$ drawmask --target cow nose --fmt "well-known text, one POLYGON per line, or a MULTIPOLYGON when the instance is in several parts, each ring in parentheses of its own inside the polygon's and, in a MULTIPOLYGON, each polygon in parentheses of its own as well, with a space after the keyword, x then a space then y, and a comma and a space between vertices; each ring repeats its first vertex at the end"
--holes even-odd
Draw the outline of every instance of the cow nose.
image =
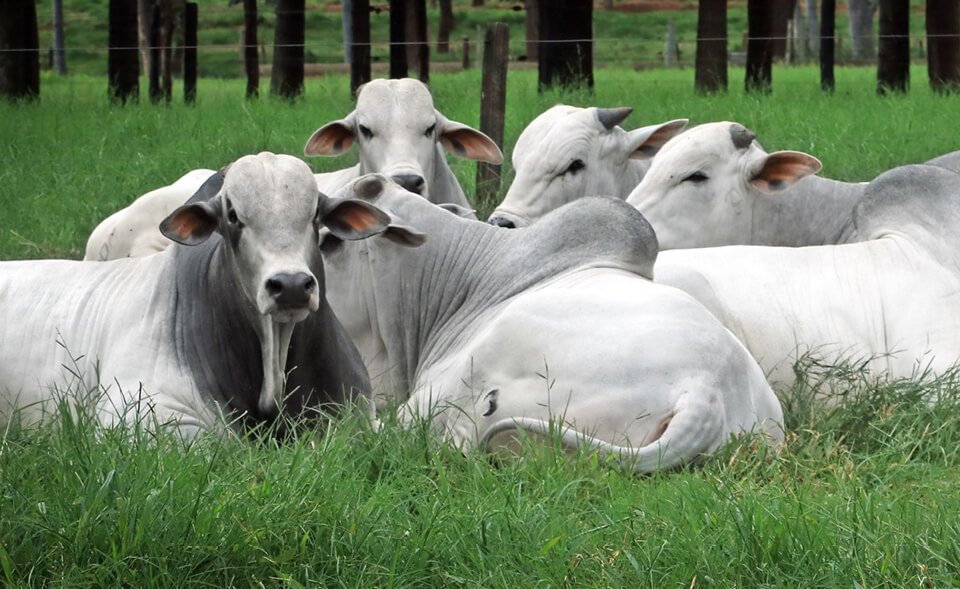
POLYGON ((267 292, 279 306, 302 307, 308 305, 312 294, 317 286, 316 279, 311 275, 304 272, 297 272, 293 273, 279 273, 266 280, 265 288, 267 292))
POLYGON ((516 227, 514 222, 502 217, 491 217, 488 221, 489 224, 501 227, 508 228, 512 229, 516 227))
POLYGON ((423 177, 417 174, 399 174, 392 176, 392 179, 405 189, 416 194, 422 195, 425 187, 425 181, 423 177))

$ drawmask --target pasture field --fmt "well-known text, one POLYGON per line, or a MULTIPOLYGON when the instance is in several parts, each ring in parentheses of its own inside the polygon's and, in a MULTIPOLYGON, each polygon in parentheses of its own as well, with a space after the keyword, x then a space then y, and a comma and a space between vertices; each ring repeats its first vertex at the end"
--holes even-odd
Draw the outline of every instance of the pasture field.
MULTIPOLYGON (((185 446, 165 429, 122 431, 94 426, 83 413, 29 431, 13 423, 0 432, 0 586, 138 587, 940 587, 960 584, 960 375, 883 384, 864 379, 856 364, 824 367, 809 359, 796 367, 802 376, 794 389, 779 391, 786 415, 787 443, 775 453, 748 437, 735 441, 697 467, 645 476, 627 475, 599 464, 595 456, 529 446, 521 459, 499 461, 432 441, 425 427, 403 430, 390 420, 374 435, 360 418, 338 418, 325 428, 302 430, 284 441, 204 438, 185 446), (831 388, 839 402, 834 409, 812 402, 811 388, 831 388)), ((216 168, 241 155, 262 150, 299 154, 312 130, 352 109, 346 78, 312 79, 301 102, 244 101, 242 81, 201 80, 197 104, 109 106, 104 77, 47 77, 38 104, 0 105, 3 165, 0 169, 0 259, 81 256, 86 236, 98 221, 140 194, 197 167, 216 168)), ((697 98, 692 91, 692 71, 598 70, 596 93, 538 94, 533 72, 510 72, 505 154, 527 122, 555 102, 635 107, 626 127, 685 116, 693 123, 735 119, 756 131, 766 149, 801 149, 822 158, 826 177, 863 181, 897 164, 918 162, 958 148, 956 98, 933 96, 925 86, 925 69, 916 68, 909 96, 875 97, 873 69, 839 69, 836 95, 821 95, 814 68, 777 68, 771 97, 745 96, 742 70, 733 69, 729 95, 697 98)), ((438 107, 451 118, 476 126, 479 118, 479 71, 434 76, 431 84, 438 107)), ((319 172, 353 164, 354 153, 340 158, 310 160, 319 172)), ((474 163, 455 165, 468 195, 473 193, 474 163)), ((484 217, 495 203, 474 203, 484 217)))

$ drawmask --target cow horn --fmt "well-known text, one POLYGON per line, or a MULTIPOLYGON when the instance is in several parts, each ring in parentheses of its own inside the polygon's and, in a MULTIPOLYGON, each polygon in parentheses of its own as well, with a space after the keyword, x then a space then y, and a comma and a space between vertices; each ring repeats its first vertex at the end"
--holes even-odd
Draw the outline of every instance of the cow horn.
POLYGON ((621 107, 617 108, 597 108, 597 118, 606 130, 610 130, 621 122, 632 113, 632 107, 621 107))
POLYGON ((756 134, 739 123, 732 123, 730 126, 730 133, 733 144, 738 149, 745 149, 750 146, 753 141, 756 137, 756 134))

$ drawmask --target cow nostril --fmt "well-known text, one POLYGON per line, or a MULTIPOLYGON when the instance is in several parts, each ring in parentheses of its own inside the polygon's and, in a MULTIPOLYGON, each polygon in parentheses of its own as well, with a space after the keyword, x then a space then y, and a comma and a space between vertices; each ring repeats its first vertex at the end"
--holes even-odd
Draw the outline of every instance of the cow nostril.
POLYGON ((265 287, 267 294, 282 306, 303 306, 308 304, 312 295, 318 288, 318 284, 314 276, 305 272, 296 272, 294 273, 279 273, 266 280, 265 287))
POLYGON ((304 292, 308 293, 312 293, 312 292, 316 286, 316 282, 314 278, 310 276, 307 276, 304 282, 303 287, 304 292))
POLYGON ((425 187, 425 181, 422 176, 415 174, 397 174, 392 177, 392 179, 405 189, 416 194, 422 195, 425 187))
POLYGON ((511 229, 516 228, 515 223, 505 218, 501 217, 493 217, 489 219, 488 223, 492 225, 511 229))
POLYGON ((271 278, 266 281, 265 287, 268 293, 271 297, 276 298, 282 294, 283 290, 283 285, 281 281, 275 278, 271 278))

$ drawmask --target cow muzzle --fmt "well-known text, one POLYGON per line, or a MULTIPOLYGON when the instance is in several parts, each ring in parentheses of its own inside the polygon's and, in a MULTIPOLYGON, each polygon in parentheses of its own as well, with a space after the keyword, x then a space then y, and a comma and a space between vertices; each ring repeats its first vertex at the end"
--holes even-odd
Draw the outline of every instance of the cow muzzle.
POLYGON ((313 300, 317 295, 318 286, 316 278, 312 274, 305 272, 281 272, 273 275, 264 282, 264 289, 276 306, 277 311, 309 311, 313 306, 313 300))
POLYGON ((426 182, 423 176, 418 174, 396 174, 391 176, 391 179, 408 191, 422 196, 426 187, 426 182))

